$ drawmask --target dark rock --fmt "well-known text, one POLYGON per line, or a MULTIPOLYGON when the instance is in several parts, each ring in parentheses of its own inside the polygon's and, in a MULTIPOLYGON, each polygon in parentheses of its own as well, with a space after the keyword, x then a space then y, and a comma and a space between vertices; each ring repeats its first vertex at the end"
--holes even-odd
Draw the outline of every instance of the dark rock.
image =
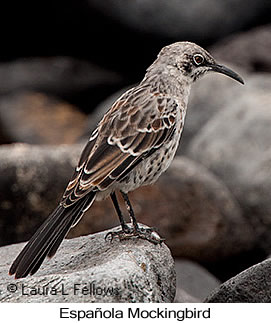
POLYGON ((17 142, 23 142, 33 144, 68 144, 75 143, 81 135, 83 131, 86 118, 84 114, 75 107, 67 103, 41 93, 30 92, 11 94, 6 96, 0 100, 0 126, 2 135, 0 139, 2 143, 17 142))
POLYGON ((243 94, 236 97, 219 113, 214 116, 201 130, 192 142, 189 151, 189 156, 199 161, 212 171, 223 180, 237 198, 239 202, 245 211, 246 221, 254 229, 251 238, 254 242, 256 246, 261 248, 267 252, 271 251, 271 240, 270 235, 271 223, 270 212, 271 214, 270 193, 271 184, 270 179, 270 165, 271 153, 270 149, 271 127, 271 112, 270 108, 271 104, 270 90, 271 86, 271 80, 269 76, 259 75, 248 80, 246 87, 244 87, 243 94))
MULTIPOLYGON (((150 44, 151 39, 131 31, 117 21, 112 21, 111 17, 106 17, 89 5, 87 1, 78 1, 74 0, 64 1, 45 2, 37 4, 35 1, 31 0, 26 3, 16 3, 17 9, 13 16, 13 28, 6 28, 10 23, 10 14, 14 9, 13 3, 5 3, 10 7, 7 11, 2 10, 3 16, 0 22, 1 30, 6 30, 2 36, 1 49, 1 59, 10 61, 14 58, 26 57, 66 55, 86 59, 106 69, 125 72, 130 75, 130 70, 138 71, 138 66, 144 67, 138 54, 141 52, 142 59, 146 61, 145 57, 149 55, 145 48, 152 48, 154 41, 150 44)), ((92 78, 97 76, 91 75, 92 78)))
POLYGON ((264 261, 251 267, 232 278, 224 283, 217 289, 210 294, 205 301, 211 303, 240 303, 238 302, 247 303, 271 303, 271 277, 270 273, 271 269, 271 258, 264 261))
POLYGON ((72 102, 83 102, 82 96, 86 100, 92 98, 91 104, 88 105, 88 109, 92 109, 101 97, 110 94, 109 87, 114 88, 119 85, 122 79, 117 73, 109 71, 103 68, 90 63, 90 62, 70 57, 59 57, 35 58, 26 58, 0 64, 0 95, 7 94, 18 90, 38 91, 58 96, 72 102))
POLYGON ((28 240, 41 223, 49 214, 57 204, 70 178, 82 148, 82 145, 42 146, 33 146, 25 144, 1 145, 0 148, 0 232, 0 245, 28 240))
POLYGON ((250 0, 245 2, 241 1, 227 1, 227 4, 222 0, 204 0, 196 2, 185 2, 176 0, 172 1, 156 0, 147 0, 138 2, 121 0, 109 0, 105 1, 97 0, 88 0, 89 5, 102 13, 106 17, 110 17, 121 24, 139 32, 153 35, 160 38, 181 39, 187 39, 206 42, 215 40, 235 31, 241 30, 252 25, 258 21, 262 21, 263 17, 267 17, 267 11, 270 10, 270 4, 263 0, 257 2, 250 0), (204 14, 208 9, 208 15, 204 14))
POLYGON ((10 264, 24 244, 14 245, 0 248, 0 257, 1 261, 0 272, 1 281, 0 288, 1 292, 0 297, 0 302, 129 302, 173 302, 176 289, 176 279, 173 259, 169 250, 165 244, 157 245, 141 239, 132 239, 120 242, 115 239, 112 243, 104 239, 108 231, 97 234, 64 241, 55 257, 50 260, 46 260, 39 271, 34 276, 15 281, 18 289, 14 294, 7 290, 7 284, 14 282, 14 278, 7 275, 10 264), (22 295, 22 284, 24 284, 24 291, 28 291, 32 288, 39 288, 58 289, 59 293, 55 295, 22 295), (88 288, 90 293, 82 292, 83 288, 88 288), (62 285, 66 294, 61 293, 62 285))
POLYGON ((161 47, 173 41, 186 40, 194 41, 204 46, 209 45, 229 34, 269 21, 270 4, 267 0, 251 1, 224 1, 208 0, 184 2, 176 0, 166 1, 162 0, 132 1, 112 1, 96 0, 80 1, 73 0, 64 2, 60 1, 38 3, 31 1, 17 6, 17 16, 13 18, 13 28, 5 28, 10 24, 9 13, 14 9, 13 4, 9 2, 10 8, 3 16, 0 22, 1 29, 5 30, 1 44, 1 59, 6 60, 22 57, 66 55, 87 59, 97 65, 104 66, 106 70, 114 70, 127 77, 127 84, 135 82, 141 78, 142 72, 153 60, 161 47))
MULTIPOLYGON (((177 288, 176 295, 176 299, 179 299, 180 303, 182 299, 186 300, 185 296, 185 292, 192 298, 190 302, 197 300, 199 302, 203 301, 211 292, 220 285, 219 279, 217 279, 203 267, 196 263, 188 260, 182 259, 175 259, 176 279, 176 284, 177 288), (180 292, 183 289, 184 293, 180 292)), ((188 296, 187 298, 188 302, 189 300, 188 296)))
POLYGON ((232 63, 239 66, 245 70, 251 72, 271 72, 271 59, 270 55, 271 47, 271 24, 255 28, 251 30, 230 36, 215 44, 210 50, 215 58, 223 60, 232 63))

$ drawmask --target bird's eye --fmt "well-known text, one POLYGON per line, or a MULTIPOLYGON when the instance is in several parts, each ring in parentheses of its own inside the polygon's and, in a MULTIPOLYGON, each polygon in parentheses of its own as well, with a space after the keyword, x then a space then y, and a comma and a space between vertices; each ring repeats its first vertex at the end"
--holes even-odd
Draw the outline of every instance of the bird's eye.
POLYGON ((200 54, 196 54, 193 56, 193 60, 196 65, 201 65, 204 61, 204 57, 200 54))

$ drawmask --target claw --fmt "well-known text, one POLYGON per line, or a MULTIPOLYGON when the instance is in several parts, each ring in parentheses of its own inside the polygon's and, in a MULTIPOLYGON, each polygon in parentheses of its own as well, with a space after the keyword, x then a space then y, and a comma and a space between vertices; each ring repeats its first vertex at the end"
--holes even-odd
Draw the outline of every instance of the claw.
POLYGON ((105 240, 109 240, 111 243, 113 240, 113 232, 110 232, 106 234, 105 239, 105 240))
POLYGON ((125 230, 113 231, 106 234, 105 239, 106 240, 110 239, 110 243, 111 242, 116 238, 117 238, 121 241, 126 239, 135 238, 140 238, 146 240, 155 244, 161 244, 165 239, 160 237, 160 236, 156 233, 154 228, 140 228, 138 227, 137 229, 133 228, 129 228, 129 230, 125 230))

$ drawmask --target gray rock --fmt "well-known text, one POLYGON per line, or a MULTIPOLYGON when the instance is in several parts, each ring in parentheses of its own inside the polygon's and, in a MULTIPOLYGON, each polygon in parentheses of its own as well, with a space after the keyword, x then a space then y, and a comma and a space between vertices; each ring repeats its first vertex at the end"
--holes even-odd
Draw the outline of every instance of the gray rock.
MULTIPOLYGON (((192 86, 185 123, 185 127, 183 132, 180 146, 177 152, 180 156, 186 154, 189 145, 191 141, 212 117, 218 113, 226 106, 228 102, 242 93, 243 87, 239 84, 231 79, 220 74, 213 73, 206 76, 201 80, 192 86), (214 95, 215 93, 219 93, 219 95, 214 95)), ((246 73, 238 67, 227 63, 225 64, 241 75, 245 79, 247 78, 246 73)), ((218 61, 219 63, 223 63, 223 61, 218 61)))
POLYGON ((215 44, 210 50, 215 58, 223 60, 232 63, 239 66, 245 70, 251 72, 271 72, 271 60, 270 56, 271 46, 271 24, 251 29, 251 30, 230 36, 215 44))
POLYGON ((189 151, 188 155, 192 158, 199 161, 212 171, 223 180, 237 198, 239 202, 245 211, 246 221, 253 229, 251 239, 253 239, 256 246, 262 248, 267 252, 271 252, 271 240, 270 235, 271 223, 270 212, 271 214, 270 193, 270 158, 271 152, 270 147, 271 129, 270 125, 271 121, 271 98, 270 94, 271 82, 270 76, 263 76, 259 75, 247 81, 247 85, 244 89, 243 94, 236 98, 230 103, 219 113, 212 118, 201 130, 192 142, 189 151))
MULTIPOLYGON (((176 279, 177 293, 176 291, 176 299, 181 299, 182 296, 185 300, 185 291, 193 299, 202 302, 211 292, 220 285, 220 281, 216 278, 203 267, 196 263, 188 260, 182 259, 175 259, 176 279), (178 291, 184 290, 184 293, 178 292, 178 291)), ((186 300, 189 300, 188 296, 186 300)))
POLYGON ((116 240, 110 242, 105 240, 106 231, 97 234, 64 241, 55 257, 46 261, 35 275, 15 281, 13 277, 8 276, 8 269, 12 261, 24 244, 13 245, 0 248, 0 257, 1 261, 0 272, 1 281, 0 286, 0 302, 172 302, 175 295, 176 279, 173 259, 169 250, 165 244, 156 245, 141 239, 132 239, 120 242, 116 240), (22 290, 24 284, 24 292, 30 293, 31 290, 39 288, 42 290, 55 288, 60 292, 56 295, 23 295, 22 290), (8 286, 15 282, 18 291, 11 293, 8 286))
POLYGON ((271 277, 270 273, 271 269, 271 258, 264 261, 251 267, 232 278, 224 283, 217 289, 210 294, 205 301, 211 303, 240 303, 238 302, 247 303, 245 302, 254 303, 271 303, 271 277))
POLYGON ((208 41, 218 39, 234 31, 240 30, 251 25, 264 17, 270 8, 270 4, 264 0, 258 1, 229 1, 225 4, 224 0, 213 0, 191 1, 187 2, 175 0, 168 1, 160 0, 131 1, 119 0, 108 0, 104 1, 98 0, 88 0, 89 5, 102 13, 107 17, 111 17, 121 24, 138 31, 162 38, 179 39, 187 39, 207 42, 208 41), (208 15, 204 13, 208 10, 208 15))
POLYGON ((15 92, 17 93, 7 95, 4 97, 0 97, 0 127, 2 135, 0 138, 0 143, 19 142, 24 142, 34 144, 70 144, 75 143, 82 134, 84 125, 87 117, 75 106, 51 96, 38 92, 15 92))

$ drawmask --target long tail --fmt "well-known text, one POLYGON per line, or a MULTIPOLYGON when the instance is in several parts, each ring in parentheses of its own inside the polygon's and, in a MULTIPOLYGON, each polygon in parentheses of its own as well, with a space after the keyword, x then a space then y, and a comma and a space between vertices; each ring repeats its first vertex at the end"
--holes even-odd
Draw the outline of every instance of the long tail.
POLYGON ((22 278, 27 276, 28 274, 33 275, 40 267, 46 256, 53 257, 61 243, 69 231, 71 227, 79 221, 85 210, 93 203, 95 196, 95 192, 91 192, 69 207, 65 208, 60 205, 55 209, 35 233, 17 257, 10 268, 9 273, 11 275, 15 274, 15 278, 22 278))

